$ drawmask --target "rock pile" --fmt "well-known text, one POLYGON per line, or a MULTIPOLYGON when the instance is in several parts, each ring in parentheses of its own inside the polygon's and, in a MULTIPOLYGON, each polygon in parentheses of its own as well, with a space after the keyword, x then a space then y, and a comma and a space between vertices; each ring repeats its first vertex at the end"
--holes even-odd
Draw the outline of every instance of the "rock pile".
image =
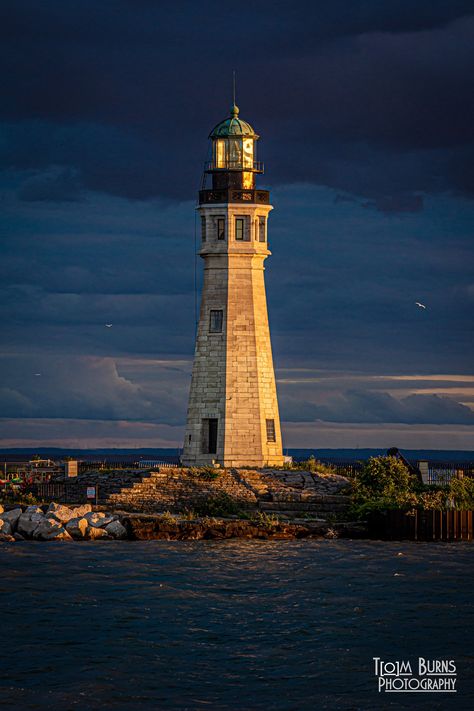
POLYGON ((45 513, 39 506, 27 506, 24 511, 21 506, 5 512, 0 505, 0 542, 9 542, 27 540, 37 540, 41 541, 56 540, 94 540, 99 538, 110 539, 122 539, 127 537, 127 531, 120 521, 118 516, 102 512, 93 512, 90 504, 86 504, 73 508, 52 502, 45 513))

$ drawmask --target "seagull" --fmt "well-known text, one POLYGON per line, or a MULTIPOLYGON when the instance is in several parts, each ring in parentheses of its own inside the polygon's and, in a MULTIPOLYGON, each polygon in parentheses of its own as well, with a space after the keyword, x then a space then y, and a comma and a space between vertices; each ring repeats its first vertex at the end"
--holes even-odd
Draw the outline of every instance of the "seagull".
POLYGON ((106 323, 105 326, 108 328, 110 328, 114 325, 110 323, 106 323))
POLYGON ((425 309, 427 308, 426 305, 423 304, 419 302, 415 302, 416 305, 420 308, 425 309))

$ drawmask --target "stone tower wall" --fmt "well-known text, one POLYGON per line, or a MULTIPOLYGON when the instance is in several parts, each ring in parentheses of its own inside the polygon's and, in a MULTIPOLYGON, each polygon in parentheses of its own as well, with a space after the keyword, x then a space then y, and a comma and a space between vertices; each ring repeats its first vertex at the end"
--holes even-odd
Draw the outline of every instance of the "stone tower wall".
POLYGON ((267 218, 271 205, 235 204, 200 206, 199 211, 206 221, 206 239, 199 254, 205 259, 204 279, 201 307, 182 461, 188 465, 202 465, 215 460, 225 466, 252 466, 277 465, 283 462, 279 415, 268 321, 263 262, 270 253, 266 242, 259 241, 258 218, 267 218), (203 419, 219 418, 217 452, 213 454, 203 452, 203 419), (223 309, 223 333, 215 334, 209 333, 210 309, 223 309), (235 219, 242 216, 246 221, 246 239, 237 242, 235 238, 235 219), (225 216, 226 240, 217 240, 216 220, 225 216), (266 419, 273 419, 275 427, 275 442, 267 442, 266 419))

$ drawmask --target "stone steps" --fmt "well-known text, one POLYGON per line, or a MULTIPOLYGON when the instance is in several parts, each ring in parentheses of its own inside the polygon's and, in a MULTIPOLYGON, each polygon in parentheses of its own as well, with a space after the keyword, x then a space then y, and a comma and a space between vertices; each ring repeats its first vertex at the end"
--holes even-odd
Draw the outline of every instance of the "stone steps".
POLYGON ((106 502, 117 508, 126 508, 130 510, 181 511, 205 504, 209 500, 224 495, 231 497, 241 509, 253 509, 257 507, 262 511, 292 518, 305 515, 326 517, 331 514, 343 513, 348 508, 348 498, 344 495, 324 492, 337 491, 337 484, 331 488, 331 483, 319 482, 308 472, 290 472, 279 470, 257 470, 237 469, 221 470, 218 479, 201 478, 182 468, 169 468, 145 473, 139 480, 117 490, 113 489, 106 502))

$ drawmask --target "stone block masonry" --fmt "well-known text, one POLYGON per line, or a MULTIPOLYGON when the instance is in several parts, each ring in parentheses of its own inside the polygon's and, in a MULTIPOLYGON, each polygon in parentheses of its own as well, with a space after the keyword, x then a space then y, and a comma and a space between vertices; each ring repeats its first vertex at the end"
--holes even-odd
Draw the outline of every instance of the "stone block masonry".
POLYGON ((283 461, 279 414, 268 319, 264 277, 264 260, 270 254, 266 240, 260 241, 258 227, 259 221, 267 219, 271 206, 250 204, 200 206, 199 210, 208 227, 200 254, 205 260, 203 289, 182 460, 185 465, 198 466, 217 462, 226 467, 282 465, 283 461), (236 241, 235 236, 235 221, 245 218, 249 227, 247 240, 236 241), (217 219, 225 219, 225 239, 218 240, 213 226, 217 219), (213 312, 220 312, 219 328, 213 329, 213 312), (210 442, 213 426, 215 430, 216 442, 210 442))

